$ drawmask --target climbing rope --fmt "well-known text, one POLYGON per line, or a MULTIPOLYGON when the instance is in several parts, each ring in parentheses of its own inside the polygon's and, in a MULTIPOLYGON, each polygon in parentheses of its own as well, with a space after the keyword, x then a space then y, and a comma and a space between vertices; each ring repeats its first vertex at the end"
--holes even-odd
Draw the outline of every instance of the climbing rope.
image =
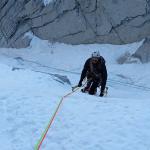
MULTIPOLYGON (((69 96, 81 88, 77 86, 76 86, 71 90, 73 91, 69 93, 62 97, 56 108, 56 109, 49 122, 46 128, 42 134, 40 139, 38 141, 36 145, 35 146, 35 150, 40 150, 40 148, 44 140, 45 139, 48 132, 51 126, 54 121, 55 118, 57 114, 59 109, 60 109, 60 107, 63 102, 65 98, 69 96)), ((86 82, 81 86, 83 87, 86 83, 86 82)))

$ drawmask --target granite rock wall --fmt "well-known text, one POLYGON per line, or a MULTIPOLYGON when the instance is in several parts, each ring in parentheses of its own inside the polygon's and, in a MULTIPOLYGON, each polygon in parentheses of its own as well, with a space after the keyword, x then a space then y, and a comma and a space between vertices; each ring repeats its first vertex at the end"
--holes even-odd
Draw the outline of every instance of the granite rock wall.
POLYGON ((72 44, 91 43, 100 43, 123 44, 130 43, 141 40, 150 36, 150 0, 54 0, 50 4, 45 6, 42 0, 0 0, 0 47, 14 47, 19 48, 28 46, 30 42, 29 38, 24 36, 27 32, 31 31, 35 35, 43 39, 48 40, 52 42, 60 42, 72 44))

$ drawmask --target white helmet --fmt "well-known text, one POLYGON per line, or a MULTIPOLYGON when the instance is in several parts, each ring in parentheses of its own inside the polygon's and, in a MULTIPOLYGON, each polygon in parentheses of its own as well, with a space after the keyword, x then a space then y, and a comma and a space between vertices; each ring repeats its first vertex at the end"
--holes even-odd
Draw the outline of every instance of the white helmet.
POLYGON ((100 52, 98 51, 96 51, 92 53, 92 57, 100 57, 100 52))

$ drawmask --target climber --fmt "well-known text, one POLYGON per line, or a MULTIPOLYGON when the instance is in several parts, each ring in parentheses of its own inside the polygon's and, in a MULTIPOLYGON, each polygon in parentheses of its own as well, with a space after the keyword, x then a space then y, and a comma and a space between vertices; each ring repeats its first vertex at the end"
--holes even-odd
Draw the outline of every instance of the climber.
POLYGON ((87 59, 84 65, 81 75, 80 80, 78 84, 78 87, 81 87, 82 85, 82 81, 83 81, 85 77, 87 80, 86 86, 82 89, 80 90, 83 92, 87 92, 91 95, 92 95, 96 94, 97 90, 97 87, 100 87, 100 95, 98 96, 102 97, 104 96, 104 92, 107 80, 107 71, 105 63, 105 59, 100 55, 99 51, 96 51, 92 53, 91 57, 87 59))

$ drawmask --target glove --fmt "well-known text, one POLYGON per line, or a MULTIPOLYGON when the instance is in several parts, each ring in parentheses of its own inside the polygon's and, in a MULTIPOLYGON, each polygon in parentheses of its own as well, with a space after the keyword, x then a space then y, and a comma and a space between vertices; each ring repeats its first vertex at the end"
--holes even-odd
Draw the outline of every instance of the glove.
POLYGON ((105 95, 102 93, 101 92, 99 96, 102 97, 105 95))
POLYGON ((82 82, 79 82, 78 85, 78 87, 81 87, 82 86, 82 82))

